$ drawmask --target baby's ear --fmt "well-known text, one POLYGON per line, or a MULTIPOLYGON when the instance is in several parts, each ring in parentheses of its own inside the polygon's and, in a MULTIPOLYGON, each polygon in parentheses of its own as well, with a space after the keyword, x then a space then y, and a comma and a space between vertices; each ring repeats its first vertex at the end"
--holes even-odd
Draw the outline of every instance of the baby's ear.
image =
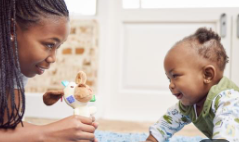
POLYGON ((64 91, 62 90, 58 91, 50 91, 46 92, 43 96, 43 102, 47 105, 52 105, 56 103, 64 94, 64 91))
POLYGON ((216 74, 216 70, 214 66, 212 65, 208 65, 204 67, 203 70, 204 79, 204 83, 207 84, 211 83, 214 78, 215 78, 216 74))
POLYGON ((83 71, 79 71, 77 75, 75 80, 76 84, 85 84, 87 79, 86 75, 83 71))

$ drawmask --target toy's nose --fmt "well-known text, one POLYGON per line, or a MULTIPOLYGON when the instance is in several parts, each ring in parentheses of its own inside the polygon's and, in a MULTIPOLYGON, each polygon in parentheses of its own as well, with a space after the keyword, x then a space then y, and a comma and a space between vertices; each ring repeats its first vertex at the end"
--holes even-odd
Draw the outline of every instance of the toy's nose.
POLYGON ((86 85, 84 84, 78 84, 78 87, 86 87, 86 85))

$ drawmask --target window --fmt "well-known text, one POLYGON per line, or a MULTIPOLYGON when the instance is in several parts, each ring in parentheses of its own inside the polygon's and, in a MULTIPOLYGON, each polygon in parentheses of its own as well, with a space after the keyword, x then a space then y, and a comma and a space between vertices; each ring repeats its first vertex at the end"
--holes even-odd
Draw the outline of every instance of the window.
POLYGON ((222 0, 183 0, 124 0, 122 1, 123 5, 123 8, 127 9, 144 8, 142 9, 151 8, 199 8, 216 7, 239 7, 239 5, 238 0, 226 0, 228 1, 222 0))
POLYGON ((78 15, 93 16, 96 14, 96 8, 97 0, 65 0, 67 6, 71 15, 78 15))

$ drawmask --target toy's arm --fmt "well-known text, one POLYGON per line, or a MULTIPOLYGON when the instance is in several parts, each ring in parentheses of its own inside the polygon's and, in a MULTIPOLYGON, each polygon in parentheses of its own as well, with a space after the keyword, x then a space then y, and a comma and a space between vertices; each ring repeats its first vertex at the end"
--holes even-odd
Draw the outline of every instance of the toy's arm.
POLYGON ((172 135, 180 130, 187 124, 191 123, 191 121, 189 118, 189 117, 182 115, 180 112, 178 102, 177 104, 167 110, 167 113, 160 118, 156 123, 149 128, 150 132, 150 135, 151 139, 148 138, 147 140, 151 140, 152 142, 152 137, 158 141, 160 142, 164 142, 168 140, 168 139, 172 137, 172 135))
POLYGON ((50 91, 46 92, 43 96, 43 102, 47 105, 52 105, 58 101, 64 94, 64 91, 63 90, 59 90, 57 91, 50 91))

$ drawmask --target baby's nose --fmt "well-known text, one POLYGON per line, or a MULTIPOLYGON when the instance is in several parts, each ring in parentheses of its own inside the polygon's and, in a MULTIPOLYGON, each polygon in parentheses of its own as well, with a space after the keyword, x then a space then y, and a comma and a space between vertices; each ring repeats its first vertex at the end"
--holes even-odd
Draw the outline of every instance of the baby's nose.
POLYGON ((175 85, 171 82, 169 85, 169 89, 172 91, 175 87, 175 85))

